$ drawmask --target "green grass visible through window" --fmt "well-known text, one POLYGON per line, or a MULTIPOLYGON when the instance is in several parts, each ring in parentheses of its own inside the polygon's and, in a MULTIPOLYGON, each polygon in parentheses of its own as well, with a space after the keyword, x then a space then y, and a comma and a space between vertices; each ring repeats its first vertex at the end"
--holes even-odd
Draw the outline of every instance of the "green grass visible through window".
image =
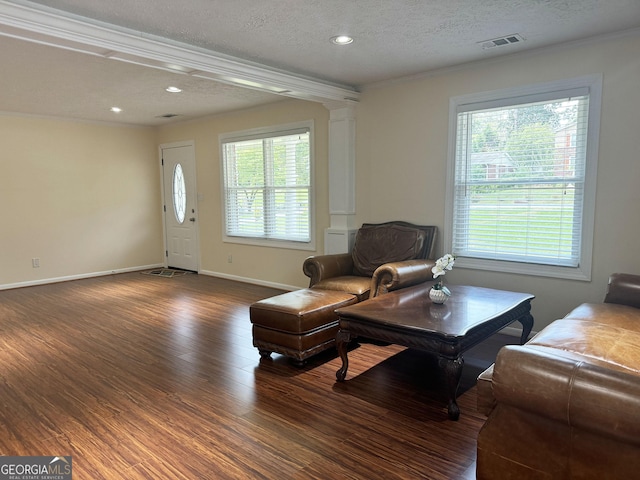
POLYGON ((510 253, 522 251, 523 242, 527 243, 527 252, 531 255, 544 255, 551 251, 570 253, 573 239, 573 215, 574 191, 563 186, 551 186, 533 188, 520 186, 508 188, 490 188, 484 185, 472 193, 469 213, 468 244, 469 250, 510 253))

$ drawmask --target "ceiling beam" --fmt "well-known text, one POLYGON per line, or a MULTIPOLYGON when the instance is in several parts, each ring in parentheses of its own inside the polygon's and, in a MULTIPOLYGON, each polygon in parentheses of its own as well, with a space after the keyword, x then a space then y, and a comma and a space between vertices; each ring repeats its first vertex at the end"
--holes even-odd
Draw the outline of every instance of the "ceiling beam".
POLYGON ((0 0, 0 35, 102 57, 212 80, 228 84, 305 100, 321 102, 333 101, 350 103, 359 101, 359 93, 350 86, 332 84, 215 52, 186 44, 104 23, 98 23, 82 17, 68 15, 56 10, 0 0))

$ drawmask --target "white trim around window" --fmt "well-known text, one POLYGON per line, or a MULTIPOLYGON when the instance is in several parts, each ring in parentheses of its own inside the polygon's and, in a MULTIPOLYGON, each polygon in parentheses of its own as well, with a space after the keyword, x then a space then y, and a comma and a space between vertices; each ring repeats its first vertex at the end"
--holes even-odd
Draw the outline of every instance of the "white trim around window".
POLYGON ((315 226, 313 182, 314 163, 313 158, 313 120, 222 134, 218 137, 220 147, 223 242, 293 249, 315 250, 315 226))
POLYGON ((455 255, 457 267, 588 281, 591 277, 599 130, 602 88, 602 75, 589 75, 571 79, 454 97, 450 99, 449 138, 445 216, 444 248, 455 255))

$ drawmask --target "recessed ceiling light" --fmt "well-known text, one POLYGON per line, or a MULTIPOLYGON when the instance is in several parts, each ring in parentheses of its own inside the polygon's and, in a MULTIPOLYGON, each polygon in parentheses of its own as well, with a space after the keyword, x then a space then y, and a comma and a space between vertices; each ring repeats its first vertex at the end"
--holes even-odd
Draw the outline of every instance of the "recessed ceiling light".
POLYGON ((118 107, 114 106, 113 108, 112 106, 110 110, 115 113, 118 113, 122 112, 122 109, 118 107))
POLYGON ((172 93, 178 93, 182 92, 182 89, 179 88, 174 86, 170 86, 166 88, 166 91, 172 93))
POLYGON ((333 37, 329 40, 334 44, 339 45, 347 45, 353 43, 354 39, 351 37, 347 35, 341 35, 333 37))

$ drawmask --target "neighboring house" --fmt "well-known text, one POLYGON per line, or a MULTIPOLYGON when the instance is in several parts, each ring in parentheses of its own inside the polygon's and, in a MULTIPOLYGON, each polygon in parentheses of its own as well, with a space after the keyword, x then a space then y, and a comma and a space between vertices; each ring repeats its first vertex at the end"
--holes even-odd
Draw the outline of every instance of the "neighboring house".
POLYGON ((577 126, 576 121, 560 129, 555 132, 555 146, 556 156, 554 164, 554 175, 558 177, 573 177, 575 173, 576 143, 576 136, 577 126))
POLYGON ((496 180, 502 177, 506 173, 512 172, 515 170, 514 163, 510 155, 506 152, 499 152, 480 152, 471 154, 471 162, 473 166, 481 166, 484 170, 486 180, 496 180))

